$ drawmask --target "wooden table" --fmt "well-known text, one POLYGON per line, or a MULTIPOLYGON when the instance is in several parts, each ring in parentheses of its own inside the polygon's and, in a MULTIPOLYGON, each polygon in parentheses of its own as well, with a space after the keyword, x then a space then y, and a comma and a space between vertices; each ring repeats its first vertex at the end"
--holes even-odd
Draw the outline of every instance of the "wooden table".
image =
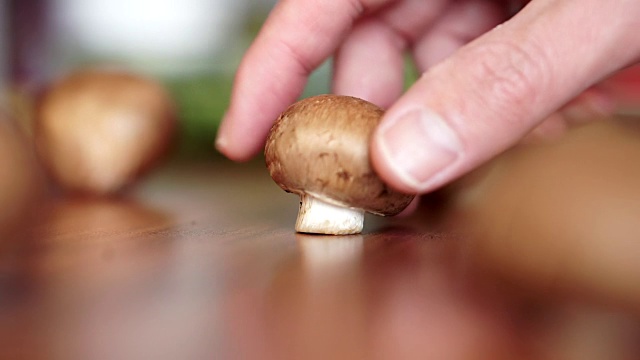
POLYGON ((477 359, 524 358, 525 349, 518 340, 527 336, 519 330, 511 300, 499 286, 475 275, 461 255, 461 239, 451 232, 439 229, 439 220, 425 210, 405 219, 368 218, 362 236, 333 237, 296 234, 293 229, 298 203, 296 196, 284 193, 271 181, 261 162, 239 165, 220 160, 212 163, 167 166, 140 184, 129 195, 112 199, 74 199, 59 197, 47 204, 32 228, 32 235, 0 262, 0 359, 412 359, 477 359))

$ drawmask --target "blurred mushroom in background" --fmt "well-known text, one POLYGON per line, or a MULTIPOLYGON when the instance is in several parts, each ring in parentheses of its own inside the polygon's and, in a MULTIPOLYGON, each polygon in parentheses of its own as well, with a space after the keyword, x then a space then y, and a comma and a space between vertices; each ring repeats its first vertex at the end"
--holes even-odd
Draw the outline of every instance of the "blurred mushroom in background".
POLYGON ((238 62, 275 0, 188 0, 177 2, 170 0, 117 0, 113 1, 91 0, 22 0, 0 4, 0 18, 3 7, 7 28, 0 30, 0 36, 7 38, 7 87, 11 96, 19 100, 21 112, 28 113, 34 96, 40 89, 61 76, 82 68, 113 64, 138 74, 153 77, 165 85, 177 104, 181 121, 178 146, 174 152, 179 156, 199 160, 212 158, 211 142, 228 103, 231 85, 238 62))
POLYGON ((158 81, 129 72, 112 69, 89 69, 74 72, 53 83, 45 92, 36 105, 34 136, 39 156, 54 179, 67 190, 88 194, 103 195, 118 192, 152 168, 168 150, 176 130, 176 108, 169 94, 158 81))

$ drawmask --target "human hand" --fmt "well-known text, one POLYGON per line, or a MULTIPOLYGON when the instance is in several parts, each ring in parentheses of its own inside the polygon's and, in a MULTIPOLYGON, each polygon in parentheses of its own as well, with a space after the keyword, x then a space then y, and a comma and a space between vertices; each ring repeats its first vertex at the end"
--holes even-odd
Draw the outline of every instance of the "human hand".
MULTIPOLYGON (((399 190, 422 193, 428 192, 454 179, 514 144, 555 111, 610 74, 638 60, 640 49, 637 33, 640 23, 640 2, 630 0, 611 2, 592 0, 534 0, 510 19, 506 2, 479 0, 450 1, 444 0, 354 0, 334 2, 284 0, 277 5, 239 67, 230 107, 219 131, 217 148, 233 160, 247 160, 262 149, 267 132, 277 115, 300 95, 310 72, 336 52, 333 92, 366 99, 388 109, 380 126, 372 139, 371 154, 374 167, 385 181, 399 190), (403 54, 406 50, 410 52, 423 76, 402 96, 403 54)), ((597 112, 613 111, 613 103, 601 92, 592 92, 582 98, 587 108, 597 112)))

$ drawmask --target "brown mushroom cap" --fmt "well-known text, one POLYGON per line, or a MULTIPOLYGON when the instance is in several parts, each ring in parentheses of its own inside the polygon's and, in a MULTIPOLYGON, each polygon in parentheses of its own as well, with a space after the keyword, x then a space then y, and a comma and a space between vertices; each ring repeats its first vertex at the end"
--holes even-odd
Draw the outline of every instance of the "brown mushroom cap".
POLYGON ((102 194, 117 191, 150 168, 167 150, 175 131, 176 119, 175 106, 165 89, 156 81, 120 70, 90 69, 72 73, 51 86, 40 99, 36 111, 35 137, 39 154, 50 173, 60 184, 69 189, 82 192, 102 194))
POLYGON ((290 106, 276 121, 269 134, 265 149, 266 164, 273 179, 285 191, 300 194, 309 194, 327 202, 347 207, 358 208, 380 215, 394 215, 400 212, 410 203, 414 196, 398 192, 385 185, 373 170, 369 158, 369 147, 370 139, 383 114, 383 110, 371 103, 354 97, 331 95, 321 95, 302 100, 290 106))

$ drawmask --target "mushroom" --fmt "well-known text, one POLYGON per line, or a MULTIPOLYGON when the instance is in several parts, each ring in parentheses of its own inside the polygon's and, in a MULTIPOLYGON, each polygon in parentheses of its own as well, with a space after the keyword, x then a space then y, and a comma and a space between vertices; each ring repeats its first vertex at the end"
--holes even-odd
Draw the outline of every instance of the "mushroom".
POLYGON ((399 214, 412 200, 414 195, 400 193, 386 186, 372 168, 369 158, 369 145, 370 139, 383 114, 383 110, 371 103, 354 97, 333 95, 320 95, 302 100, 292 105, 279 116, 268 134, 265 150, 265 160, 272 179, 285 191, 300 195, 301 201, 295 228, 297 232, 328 234, 356 234, 362 231, 365 211, 382 216, 399 214))
POLYGON ((70 190, 99 195, 116 192, 151 168, 166 151, 175 131, 176 123, 176 113, 174 104, 165 89, 154 80, 120 70, 110 69, 91 69, 74 72, 55 83, 42 95, 37 104, 34 132, 38 153, 54 179, 64 187, 70 190))

